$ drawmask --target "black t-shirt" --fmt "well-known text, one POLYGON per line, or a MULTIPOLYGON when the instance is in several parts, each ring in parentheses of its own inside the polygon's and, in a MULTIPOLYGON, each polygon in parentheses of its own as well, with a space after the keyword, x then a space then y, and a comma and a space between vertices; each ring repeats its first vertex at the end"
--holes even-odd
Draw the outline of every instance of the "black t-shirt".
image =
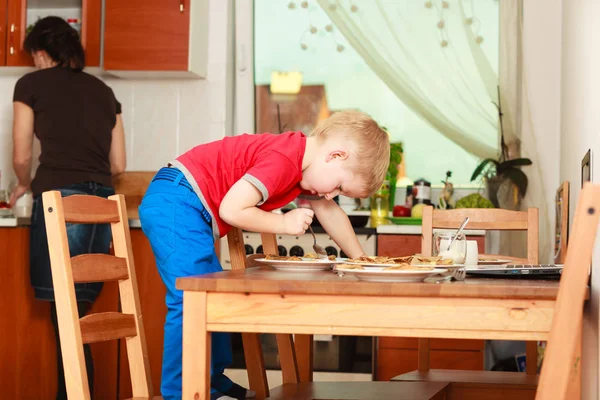
POLYGON ((121 113, 121 105, 115 98, 113 91, 103 82, 97 78, 84 72, 77 72, 67 68, 55 67, 31 72, 20 78, 16 83, 13 100, 24 103, 34 110, 34 131, 41 144, 40 164, 31 185, 32 194, 37 195, 45 191, 58 189, 68 185, 93 181, 112 188, 109 156, 113 129, 116 123, 116 115, 121 113))

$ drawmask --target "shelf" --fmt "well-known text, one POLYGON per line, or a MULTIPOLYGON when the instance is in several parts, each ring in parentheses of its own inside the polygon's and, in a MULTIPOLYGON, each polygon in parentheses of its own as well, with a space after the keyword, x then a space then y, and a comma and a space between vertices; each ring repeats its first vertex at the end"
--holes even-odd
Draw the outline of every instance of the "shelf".
POLYGON ((52 9, 71 8, 82 9, 82 0, 27 0, 27 9, 52 9))

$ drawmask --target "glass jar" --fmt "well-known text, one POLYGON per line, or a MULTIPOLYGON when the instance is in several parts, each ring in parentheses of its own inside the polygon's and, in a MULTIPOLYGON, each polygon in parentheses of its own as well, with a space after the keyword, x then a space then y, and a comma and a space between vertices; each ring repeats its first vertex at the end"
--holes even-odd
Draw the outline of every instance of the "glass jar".
POLYGON ((434 241, 433 256, 442 256, 443 259, 452 259, 454 264, 464 264, 465 262, 467 250, 467 243, 465 235, 461 233, 457 238, 455 232, 436 232, 434 235, 434 241), (449 249, 450 242, 456 237, 456 238, 449 249))
POLYGON ((1 188, 0 193, 0 217, 5 217, 12 216, 13 214, 11 207, 9 203, 9 195, 7 191, 1 188))
POLYGON ((379 225, 388 223, 389 211, 389 181, 384 181, 381 187, 375 194, 371 196, 370 203, 371 216, 370 221, 370 227, 376 227, 379 225))

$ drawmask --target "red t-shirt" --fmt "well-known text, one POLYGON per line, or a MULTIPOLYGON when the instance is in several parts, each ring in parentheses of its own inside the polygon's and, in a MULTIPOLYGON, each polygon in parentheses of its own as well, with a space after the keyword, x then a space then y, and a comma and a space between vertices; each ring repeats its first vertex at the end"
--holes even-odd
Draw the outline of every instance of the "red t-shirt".
POLYGON ((292 201, 303 191, 298 184, 302 179, 302 162, 306 145, 306 137, 300 132, 287 132, 277 135, 268 133, 227 137, 217 141, 197 146, 177 158, 173 164, 181 170, 192 185, 207 209, 212 214, 214 237, 221 237, 226 235, 230 228, 219 216, 219 207, 224 196, 238 180, 244 179, 253 184, 262 194, 262 200, 257 204, 261 210, 270 211, 281 207, 292 201))

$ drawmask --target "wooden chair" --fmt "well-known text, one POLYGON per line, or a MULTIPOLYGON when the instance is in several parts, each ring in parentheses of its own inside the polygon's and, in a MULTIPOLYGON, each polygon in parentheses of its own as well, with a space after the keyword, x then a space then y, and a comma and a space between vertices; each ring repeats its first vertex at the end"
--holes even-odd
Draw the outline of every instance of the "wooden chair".
MULTIPOLYGON (((428 256, 432 255, 433 229, 457 229, 465 218, 469 217, 468 229, 527 231, 527 260, 509 257, 516 262, 538 263, 539 217, 537 208, 530 208, 526 211, 512 211, 500 209, 471 209, 437 210, 430 206, 426 206, 423 211, 422 234, 422 253, 428 256)), ((493 391, 498 390, 503 387, 520 391, 528 391, 530 396, 522 398, 533 398, 537 382, 537 342, 526 342, 526 354, 527 360, 534 360, 527 363, 526 374, 489 371, 431 370, 429 365, 430 351, 429 339, 423 338, 418 340, 418 370, 393 378, 393 380, 412 381, 435 381, 439 380, 448 381, 453 384, 462 385, 465 390, 475 388, 483 394, 482 388, 487 390, 490 397, 495 399, 493 391)), ((484 399, 489 397, 480 397, 484 399)))
MULTIPOLYGON (((264 365, 264 361, 258 333, 242 333, 242 338, 250 388, 256 391, 258 399, 281 400, 312 400, 317 398, 321 400, 369 400, 373 399, 416 400, 445 400, 448 382, 421 382, 396 385, 390 382, 313 382, 313 335, 276 334, 283 379, 282 386, 275 388, 270 394, 264 365)), ((232 269, 240 269, 257 266, 256 259, 263 257, 263 254, 246 256, 242 231, 234 227, 227 236, 232 269)), ((278 254, 277 240, 275 234, 261 234, 262 244, 265 254, 278 254)))
POLYGON ((88 379, 84 357, 83 344, 125 338, 131 378, 133 397, 137 399, 161 399, 154 397, 139 299, 134 262, 132 254, 128 220, 125 201, 123 195, 114 195, 107 199, 86 195, 75 195, 63 198, 58 191, 43 192, 43 202, 59 329, 67 392, 69 399, 87 400, 91 398, 88 385, 88 379), (67 238, 66 223, 111 223, 111 228, 115 255, 97 254, 87 254, 71 257, 67 238), (79 320, 74 285, 80 282, 118 281, 120 297, 123 313, 111 312, 88 314, 79 320))
POLYGON ((576 334, 581 328, 583 317, 583 308, 589 280, 589 270, 600 219, 600 185, 586 183, 580 194, 577 208, 575 213, 570 242, 567 251, 564 269, 562 275, 550 333, 540 376, 536 400, 569 400, 581 397, 574 397, 569 390, 579 375, 580 365, 579 357, 575 358, 577 349, 580 344, 580 337, 576 334))

